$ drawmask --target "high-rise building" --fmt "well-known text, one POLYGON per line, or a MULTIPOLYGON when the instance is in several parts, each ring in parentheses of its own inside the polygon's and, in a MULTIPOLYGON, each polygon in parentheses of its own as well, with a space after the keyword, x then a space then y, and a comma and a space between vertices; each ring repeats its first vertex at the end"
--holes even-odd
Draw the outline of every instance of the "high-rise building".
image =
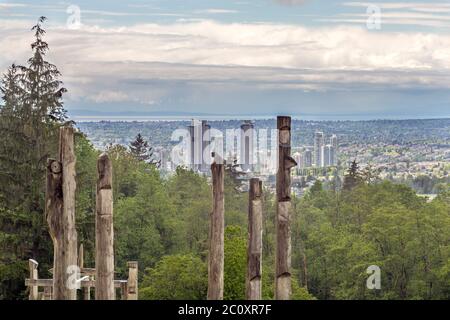
POLYGON ((205 148, 209 145, 210 141, 210 127, 205 120, 201 121, 193 119, 191 123, 192 124, 188 126, 188 130, 190 135, 190 144, 189 148, 190 152, 189 156, 190 162, 190 168, 195 171, 208 172, 209 166, 206 161, 207 160, 204 156, 204 152, 205 148))
POLYGON ((313 163, 313 151, 312 153, 311 149, 305 149, 303 159, 304 163, 304 167, 307 168, 308 168, 312 167, 313 163))
POLYGON ((330 139, 330 143, 333 148, 333 155, 331 165, 333 166, 337 166, 338 162, 338 143, 337 136, 334 134, 333 134, 330 139))
POLYGON ((324 136, 323 132, 317 132, 315 133, 314 142, 314 163, 316 167, 323 167, 324 165, 324 136))
POLYGON ((334 158, 335 150, 333 146, 329 144, 329 145, 324 146, 324 166, 326 167, 335 165, 334 164, 334 158))
POLYGON ((240 156, 239 163, 241 168, 244 172, 253 171, 255 162, 254 145, 254 140, 255 136, 254 129, 254 125, 252 121, 247 120, 241 125, 240 140, 240 156))

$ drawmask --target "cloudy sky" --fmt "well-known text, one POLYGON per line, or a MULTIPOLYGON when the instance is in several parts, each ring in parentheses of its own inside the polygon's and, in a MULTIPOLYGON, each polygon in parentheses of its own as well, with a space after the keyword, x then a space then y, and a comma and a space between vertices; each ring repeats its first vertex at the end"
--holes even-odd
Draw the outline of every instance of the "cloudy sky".
POLYGON ((24 0, 10 1, 0 0, 0 71, 4 72, 10 63, 23 63, 30 54, 31 27, 40 15, 48 16, 46 37, 51 49, 48 59, 64 73, 62 79, 69 91, 65 99, 66 107, 74 118, 93 117, 159 115, 217 115, 238 117, 274 115, 284 113, 300 118, 336 119, 385 118, 423 118, 450 117, 450 1, 390 1, 355 2, 338 0, 120 0, 28 1, 24 0))

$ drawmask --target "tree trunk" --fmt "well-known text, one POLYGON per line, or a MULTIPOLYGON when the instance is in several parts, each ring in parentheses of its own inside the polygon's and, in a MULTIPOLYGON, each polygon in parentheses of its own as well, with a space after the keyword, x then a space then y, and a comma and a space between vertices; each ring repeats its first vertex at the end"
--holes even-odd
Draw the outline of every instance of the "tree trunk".
POLYGON ((218 164, 214 162, 211 167, 212 176, 213 198, 213 209, 210 218, 209 246, 208 269, 208 287, 207 300, 222 300, 223 298, 224 261, 224 164, 218 164))
POLYGON ((114 254, 113 245, 114 241, 113 228, 113 204, 112 181, 112 164, 107 154, 103 153, 99 157, 97 165, 98 173, 97 189, 96 208, 96 287, 95 294, 96 300, 115 300, 114 277, 114 254))

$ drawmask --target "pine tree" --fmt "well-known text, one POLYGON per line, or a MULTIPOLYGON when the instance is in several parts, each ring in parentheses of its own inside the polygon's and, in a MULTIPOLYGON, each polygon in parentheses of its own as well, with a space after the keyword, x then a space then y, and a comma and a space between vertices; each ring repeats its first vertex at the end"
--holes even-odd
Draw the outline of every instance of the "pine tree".
POLYGON ((151 157, 153 155, 152 150, 148 143, 142 136, 139 132, 138 134, 135 138, 135 140, 131 142, 129 146, 130 148, 130 152, 138 159, 142 161, 148 161, 151 157))
POLYGON ((149 146, 149 142, 145 140, 139 132, 137 136, 136 136, 134 141, 130 142, 129 146, 131 154, 139 160, 142 161, 152 164, 159 168, 160 165, 160 161, 155 160, 153 156, 153 148, 149 146))
POLYGON ((344 182, 343 187, 344 190, 349 191, 353 189, 359 184, 363 181, 362 180, 361 174, 359 170, 359 166, 355 159, 351 164, 349 169, 348 169, 347 173, 344 178, 344 182))
POLYGON ((61 75, 56 66, 45 60, 45 56, 49 49, 48 43, 42 39, 46 32, 42 27, 42 23, 47 19, 44 17, 40 17, 37 24, 32 29, 34 32, 35 40, 31 45, 33 53, 32 57, 28 61, 27 66, 20 66, 23 74, 21 83, 25 90, 24 103, 25 107, 30 109, 38 117, 37 119, 45 123, 54 122, 62 122, 67 118, 66 111, 63 106, 62 96, 67 90, 61 86, 62 82, 58 80, 61 75))
POLYGON ((1 88, 3 104, 0 111, 0 297, 16 297, 24 296, 25 292, 23 281, 27 271, 27 261, 30 257, 40 262, 40 267, 45 270, 51 262, 51 245, 44 216, 44 197, 46 161, 47 157, 55 157, 57 150, 58 128, 66 117, 62 101, 62 96, 66 89, 62 88, 58 78, 60 74, 56 67, 44 59, 49 45, 43 40, 44 30, 41 25, 46 19, 42 16, 33 28, 35 40, 31 45, 32 55, 26 66, 12 66, 3 77, 1 88), (14 277, 7 276, 13 273, 14 277))

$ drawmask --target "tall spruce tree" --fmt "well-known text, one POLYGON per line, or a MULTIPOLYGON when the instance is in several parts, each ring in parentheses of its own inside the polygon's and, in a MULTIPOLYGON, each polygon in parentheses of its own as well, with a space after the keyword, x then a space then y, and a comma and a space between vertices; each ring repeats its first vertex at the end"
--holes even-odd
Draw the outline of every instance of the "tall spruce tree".
POLYGON ((24 66, 12 66, 3 77, 1 88, 3 102, 0 111, 0 298, 25 297, 25 289, 23 281, 27 271, 27 259, 32 258, 40 262, 40 270, 46 270, 51 262, 51 245, 44 216, 45 167, 47 158, 56 155, 57 149, 58 128, 66 117, 62 101, 62 95, 66 90, 58 79, 60 74, 55 65, 46 61, 45 56, 48 51, 48 45, 43 39, 45 32, 41 25, 47 18, 41 17, 32 29, 35 39, 31 45, 32 56, 24 66))
POLYGON ((359 184, 363 181, 359 168, 358 164, 355 158, 355 160, 353 160, 344 178, 344 182, 343 187, 344 190, 349 191, 353 189, 359 184))
POLYGON ((149 145, 148 141, 145 140, 139 132, 137 136, 136 136, 134 141, 130 142, 129 146, 131 154, 139 160, 142 161, 152 164, 159 168, 160 165, 160 161, 154 159, 153 152, 153 148, 149 145))

